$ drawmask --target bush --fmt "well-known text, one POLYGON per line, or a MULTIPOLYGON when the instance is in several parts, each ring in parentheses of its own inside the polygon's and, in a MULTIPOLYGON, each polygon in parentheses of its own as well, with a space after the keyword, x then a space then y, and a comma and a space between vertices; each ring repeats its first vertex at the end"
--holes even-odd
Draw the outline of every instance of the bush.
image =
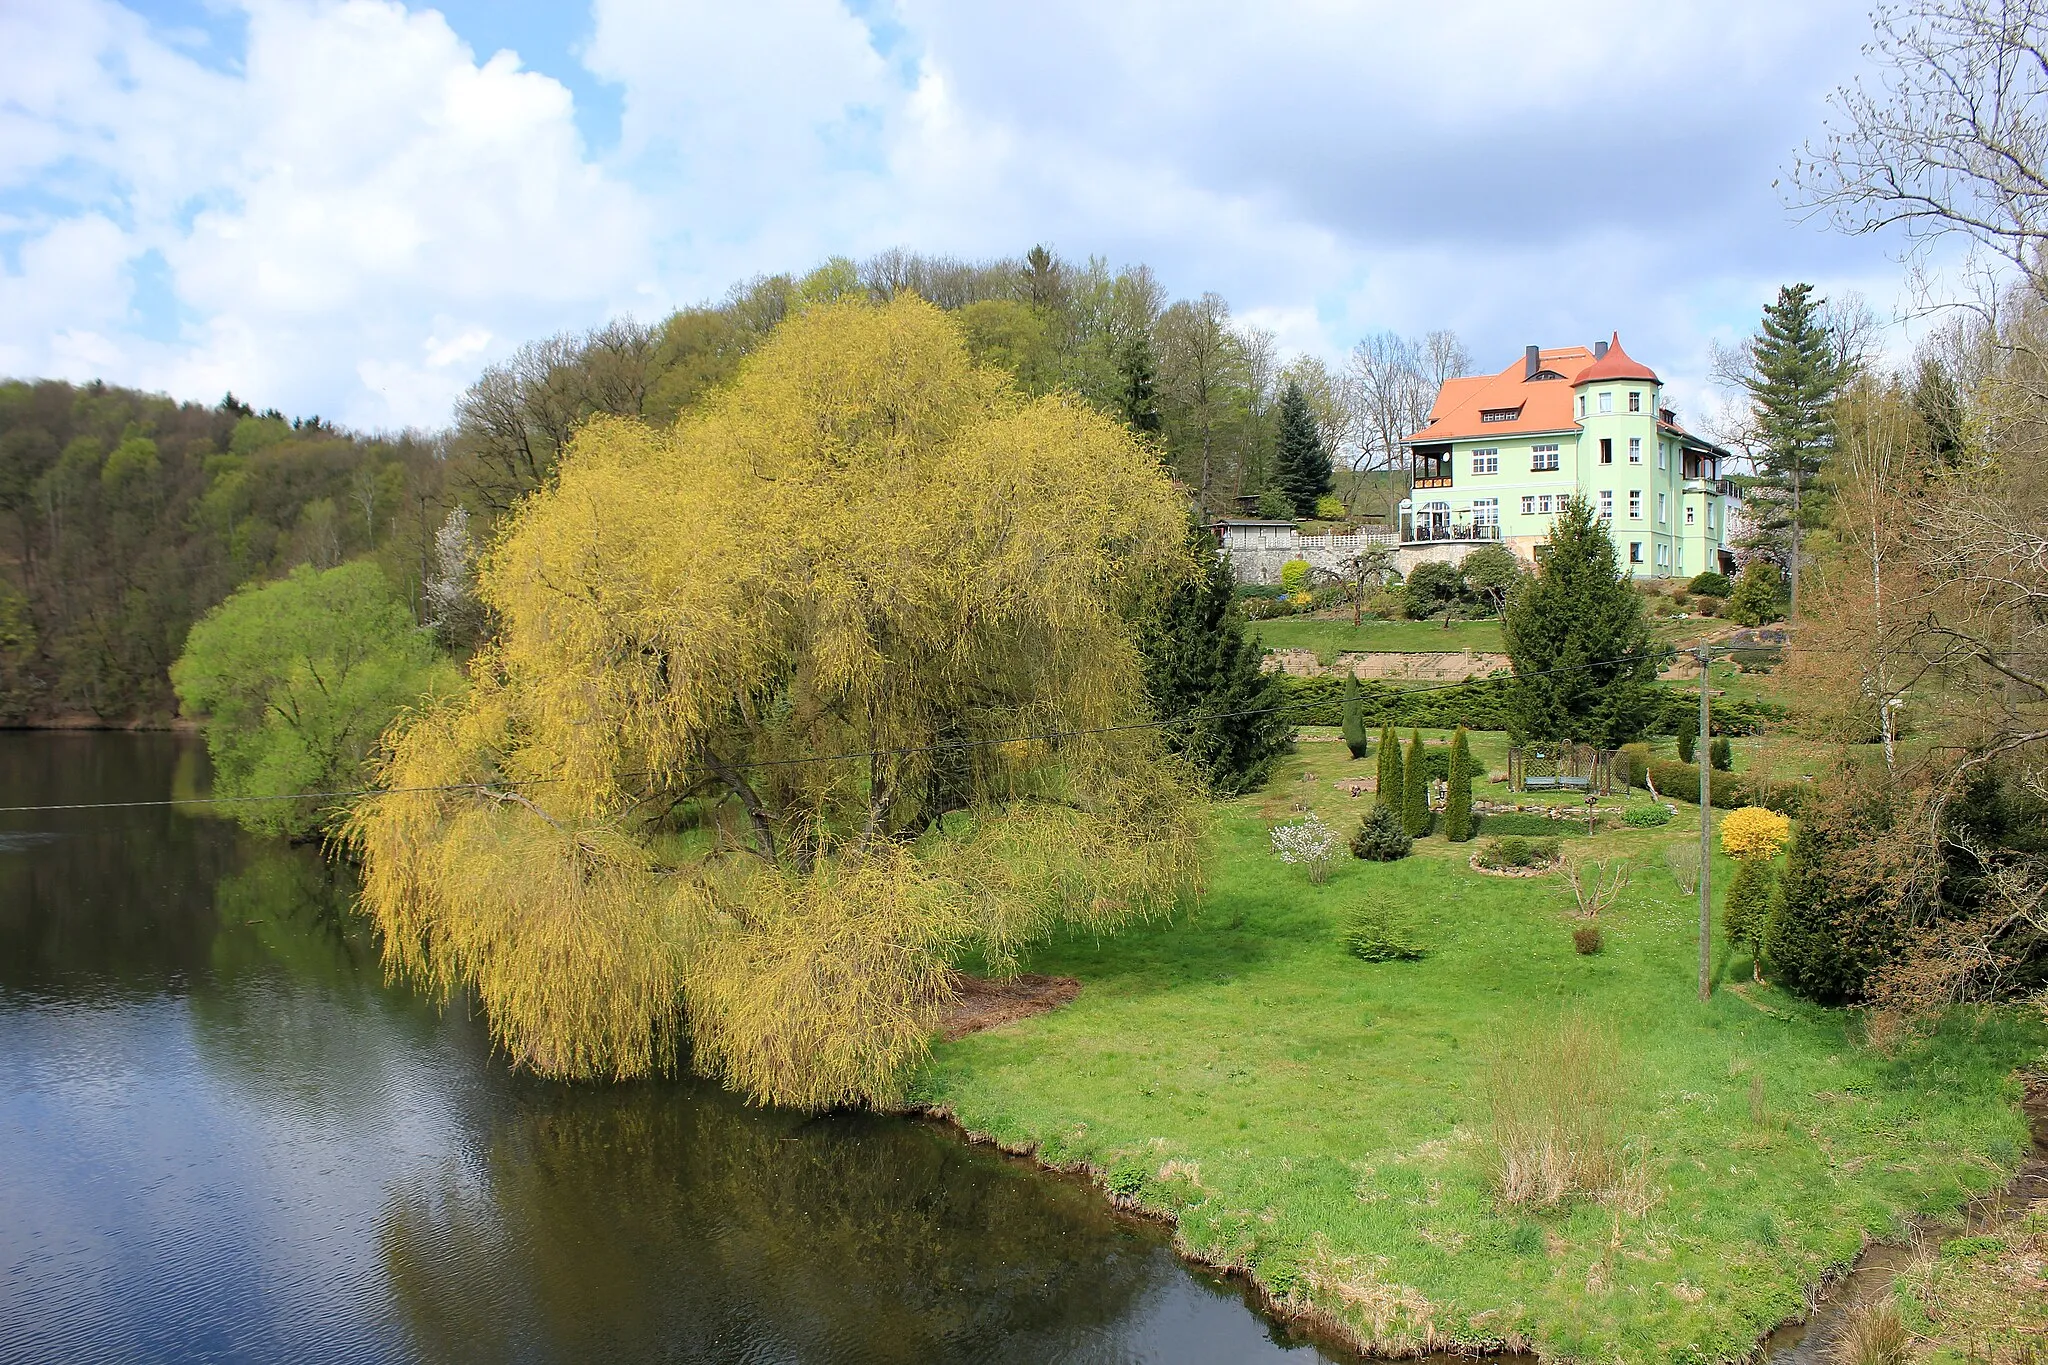
POLYGON ((1860 1000, 1872 973, 1896 956, 1927 881, 1926 844, 1902 826, 1910 815, 1909 797, 1892 789, 1881 776, 1842 769, 1817 784, 1792 835, 1766 938, 1766 952, 1787 988, 1827 1005, 1860 1000))
POLYGON ((1720 836, 1722 851, 1732 858, 1743 861, 1769 861, 1783 848, 1790 836, 1790 823, 1784 815, 1757 806, 1745 806, 1730 813, 1723 821, 1720 836))
POLYGON ((1718 597, 1701 595, 1694 598, 1694 609, 1699 616, 1712 618, 1721 616, 1724 607, 1724 600, 1718 597))
POLYGON ((1584 832, 1583 822, 1573 819, 1555 820, 1543 815, 1519 812, 1480 815, 1475 821, 1476 832, 1490 836, 1512 835, 1554 837, 1584 832))
POLYGON ((1298 823, 1276 827, 1270 833, 1273 852, 1285 864, 1303 866, 1312 883, 1319 884, 1325 881, 1337 848, 1337 835, 1312 811, 1298 823))
POLYGON ((1558 860, 1562 846, 1557 838, 1529 839, 1518 836, 1509 836, 1488 841, 1482 845, 1477 857, 1480 866, 1496 870, 1508 870, 1544 867, 1558 860))
POLYGON ((1747 947, 1751 951, 1753 959, 1758 958, 1768 935, 1773 891, 1775 880, 1771 864, 1762 858, 1741 860, 1724 898, 1722 916, 1724 933, 1729 943, 1747 947))
POLYGON ((1635 828, 1655 828, 1668 824, 1672 818, 1671 810, 1662 805, 1654 805, 1631 807, 1624 812, 1623 820, 1626 825, 1635 828))
POLYGON ((1713 738, 1709 743, 1709 763, 1713 769, 1724 772, 1732 771, 1732 743, 1726 736, 1713 738))
POLYGON ((1413 620, 1428 619, 1456 605, 1465 596, 1465 581, 1460 567, 1440 562, 1427 562, 1418 565, 1411 572, 1405 584, 1404 611, 1413 620))
POLYGON ((1731 650, 1728 657, 1746 672, 1765 673, 1772 667, 1783 662, 1783 650, 1776 648, 1742 648, 1731 650))
POLYGON ((1775 565, 1760 559, 1751 561, 1744 569, 1729 598, 1729 616, 1741 625, 1753 628, 1782 618, 1784 592, 1782 575, 1775 565))
POLYGON ((1584 924, 1573 930, 1573 943, 1577 954, 1590 956, 1600 952, 1603 945, 1602 931, 1597 924, 1584 924))
POLYGON ((1365 961, 1374 962, 1419 960, 1427 955, 1427 948, 1417 941, 1389 904, 1379 898, 1362 902, 1353 910, 1340 935, 1340 943, 1349 954, 1365 961))
POLYGON ((1350 844, 1352 853, 1359 859, 1379 862, 1392 861, 1407 857, 1412 851, 1412 840, 1403 828, 1400 818, 1388 804, 1376 803, 1363 819, 1350 844))
POLYGON ((1327 521, 1336 521, 1344 519, 1348 514, 1348 509, 1342 499, 1333 495, 1325 494, 1317 498, 1315 505, 1315 515, 1317 519, 1327 521))
POLYGON ((1706 571, 1696 575, 1687 583, 1687 590, 1694 595, 1726 598, 1733 592, 1733 584, 1725 575, 1714 571, 1706 571))
MULTIPOLYGON (((1699 770, 1696 765, 1668 760, 1656 760, 1651 763, 1648 777, 1658 796, 1674 800, 1696 803, 1699 789, 1699 770)), ((1709 769, 1710 802, 1716 808, 1731 809, 1747 803, 1746 784, 1733 773, 1709 769)))
POLYGON ((1681 729, 1676 736, 1677 757, 1680 762, 1689 765, 1696 762, 1697 748, 1697 734, 1695 729, 1681 729))
POLYGON ((1616 771, 1626 785, 1633 788, 1642 786, 1651 761, 1651 749, 1647 743, 1638 742, 1622 746, 1617 755, 1616 771))
POLYGON ((1306 593, 1311 566, 1304 560, 1289 560, 1282 566, 1281 577, 1281 587, 1284 594, 1290 597, 1306 593))

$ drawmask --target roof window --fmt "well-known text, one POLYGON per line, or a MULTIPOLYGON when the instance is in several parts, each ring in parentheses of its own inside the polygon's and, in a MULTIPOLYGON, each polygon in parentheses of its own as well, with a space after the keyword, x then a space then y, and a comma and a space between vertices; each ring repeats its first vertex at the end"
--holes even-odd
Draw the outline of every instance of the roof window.
POLYGON ((1522 408, 1518 406, 1511 408, 1481 409, 1481 422, 1489 423, 1494 422, 1508 422, 1516 420, 1521 414, 1522 408))

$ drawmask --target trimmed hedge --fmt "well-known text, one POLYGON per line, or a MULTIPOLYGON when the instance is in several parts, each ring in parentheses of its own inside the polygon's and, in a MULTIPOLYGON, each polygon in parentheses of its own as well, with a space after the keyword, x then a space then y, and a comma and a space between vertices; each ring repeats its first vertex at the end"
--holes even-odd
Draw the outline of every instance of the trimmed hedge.
MULTIPOLYGON (((1488 679, 1457 687, 1412 692, 1375 680, 1360 683, 1360 712, 1367 727, 1394 726, 1407 728, 1507 730, 1509 679, 1488 679)), ((1283 675, 1279 680, 1288 718, 1297 724, 1341 726, 1345 681, 1339 676, 1304 678, 1283 675)), ((1443 763, 1443 770, 1432 770, 1431 776, 1446 776, 1449 749, 1440 747, 1426 754, 1426 761, 1443 763)))
MULTIPOLYGON (((1651 762, 1648 775, 1658 795, 1667 799, 1697 803, 1700 771, 1698 765, 1659 759, 1651 762)), ((1709 768, 1709 788, 1711 804, 1714 808, 1732 809, 1749 803, 1746 783, 1732 773, 1709 768)))

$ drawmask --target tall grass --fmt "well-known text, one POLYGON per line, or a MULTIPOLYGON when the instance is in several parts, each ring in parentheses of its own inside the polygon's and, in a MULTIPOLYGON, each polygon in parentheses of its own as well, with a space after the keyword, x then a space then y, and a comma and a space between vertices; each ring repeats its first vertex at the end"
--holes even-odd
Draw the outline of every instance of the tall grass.
POLYGON ((1623 1056, 1613 1027, 1572 1012, 1505 1032, 1498 1038, 1485 1076, 1491 1116, 1496 1197, 1505 1205, 1553 1206, 1578 1193, 1599 1194, 1615 1188, 1626 1172, 1619 1109, 1624 1090, 1623 1056))

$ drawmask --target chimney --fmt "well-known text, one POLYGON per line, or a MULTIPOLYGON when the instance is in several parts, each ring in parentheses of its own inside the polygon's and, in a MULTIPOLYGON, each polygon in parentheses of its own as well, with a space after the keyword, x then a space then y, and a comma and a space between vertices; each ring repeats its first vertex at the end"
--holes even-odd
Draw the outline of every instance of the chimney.
POLYGON ((1528 345, 1525 350, 1525 381, 1533 380, 1541 369, 1540 348, 1536 345, 1528 345))
POLYGON ((1596 360, 1605 357, 1609 348, 1609 343, 1605 341, 1596 341, 1593 349, 1596 360))

